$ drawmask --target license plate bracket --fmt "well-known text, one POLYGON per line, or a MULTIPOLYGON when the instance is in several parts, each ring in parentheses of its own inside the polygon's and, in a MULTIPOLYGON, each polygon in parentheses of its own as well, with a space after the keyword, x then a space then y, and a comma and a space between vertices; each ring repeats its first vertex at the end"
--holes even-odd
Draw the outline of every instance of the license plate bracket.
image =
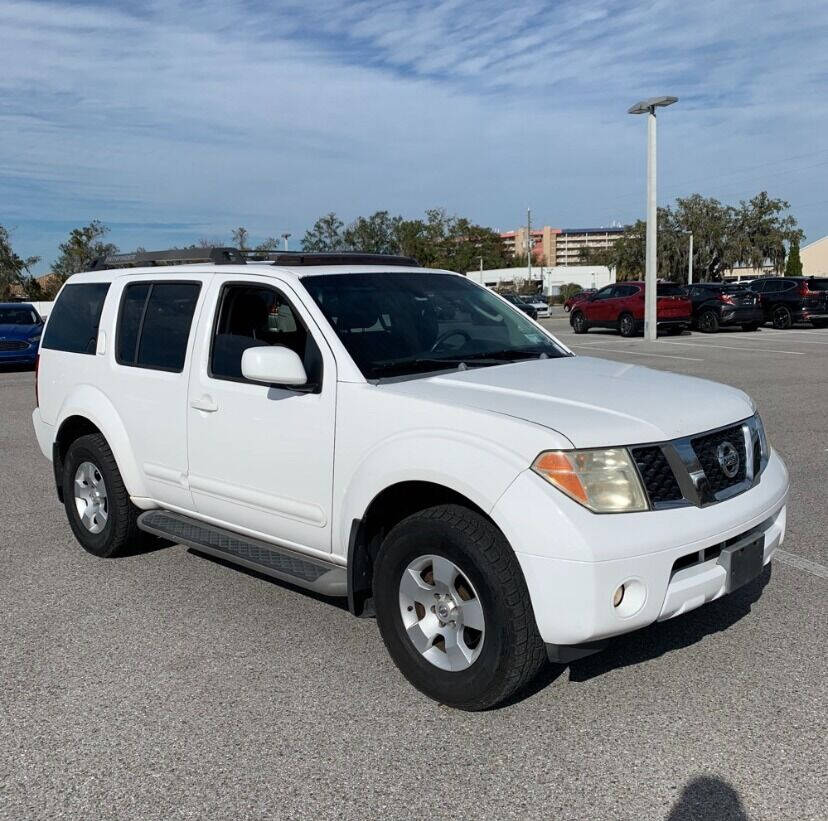
POLYGON ((726 583, 726 592, 729 593, 741 587, 759 575, 762 571, 764 563, 764 533, 745 541, 735 544, 723 549, 717 563, 724 567, 727 574, 726 583))

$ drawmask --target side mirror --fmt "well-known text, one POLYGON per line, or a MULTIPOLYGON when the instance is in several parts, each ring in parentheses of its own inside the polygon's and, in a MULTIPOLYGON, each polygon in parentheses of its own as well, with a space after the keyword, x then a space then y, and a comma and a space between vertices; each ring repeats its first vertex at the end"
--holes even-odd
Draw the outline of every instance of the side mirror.
POLYGON ((307 385, 307 375, 300 357, 292 350, 283 346, 276 345, 249 348, 244 351, 241 360, 241 368, 243 376, 250 380, 269 384, 298 386, 307 385))

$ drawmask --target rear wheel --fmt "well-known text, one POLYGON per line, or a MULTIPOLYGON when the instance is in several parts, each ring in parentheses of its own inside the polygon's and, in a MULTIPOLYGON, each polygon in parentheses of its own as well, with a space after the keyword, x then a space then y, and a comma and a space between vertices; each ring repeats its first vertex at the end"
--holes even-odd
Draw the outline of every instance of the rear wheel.
POLYGON ((635 333, 635 321, 632 315, 628 313, 624 313, 619 317, 618 324, 619 333, 623 337, 632 337, 635 333))
POLYGON ((786 307, 782 305, 774 307, 772 314, 772 323, 774 328, 782 330, 790 328, 792 324, 792 316, 790 310, 786 307))
POLYGON ((383 542, 374 570, 374 592, 378 625, 388 651, 400 671, 417 689, 439 702, 465 710, 482 710, 500 703, 531 680, 545 663, 546 651, 537 629, 528 590, 514 551, 497 528, 482 515, 458 505, 441 505, 413 514, 395 526, 383 542))
POLYGON ((571 317, 571 324, 574 334, 583 334, 587 332, 589 327, 585 315, 580 311, 575 311, 571 317))
POLYGON ((719 319, 717 313, 711 309, 706 309, 699 315, 698 322, 699 330, 705 333, 713 333, 719 331, 719 319))
POLYGON ((133 549, 143 541, 141 532, 137 529, 137 518, 140 512, 131 502, 113 455, 104 437, 98 433, 77 438, 69 447, 63 465, 63 492, 64 504, 70 525, 77 540, 85 550, 99 557, 116 557, 133 549))

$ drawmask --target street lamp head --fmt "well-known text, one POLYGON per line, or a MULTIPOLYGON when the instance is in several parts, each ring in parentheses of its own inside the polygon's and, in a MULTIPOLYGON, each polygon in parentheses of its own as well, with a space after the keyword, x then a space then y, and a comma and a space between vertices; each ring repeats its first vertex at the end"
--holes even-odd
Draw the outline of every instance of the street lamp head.
POLYGON ((673 96, 660 96, 641 101, 637 103, 628 109, 628 114, 635 114, 654 113, 654 109, 658 107, 665 107, 677 102, 678 98, 673 96))

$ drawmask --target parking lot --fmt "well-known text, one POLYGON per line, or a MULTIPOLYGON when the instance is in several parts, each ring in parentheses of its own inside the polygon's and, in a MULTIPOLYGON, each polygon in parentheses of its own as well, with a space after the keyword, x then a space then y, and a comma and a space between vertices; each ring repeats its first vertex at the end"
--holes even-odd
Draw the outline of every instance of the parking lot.
POLYGON ((533 687, 501 709, 479 714, 460 713, 432 703, 410 686, 392 665, 373 621, 352 619, 342 602, 317 597, 195 553, 180 545, 116 560, 96 560, 75 543, 54 492, 51 468, 37 449, 29 418, 35 395, 31 372, 0 372, 0 659, 0 818, 466 818, 821 819, 826 817, 826 694, 828 415, 828 331, 804 328, 671 336, 652 343, 600 331, 574 336, 563 313, 543 322, 579 355, 596 356, 728 382, 749 392, 757 401, 772 443, 787 460, 792 481, 787 540, 770 569, 738 592, 684 616, 615 640, 606 651, 563 668, 552 667, 533 687))

